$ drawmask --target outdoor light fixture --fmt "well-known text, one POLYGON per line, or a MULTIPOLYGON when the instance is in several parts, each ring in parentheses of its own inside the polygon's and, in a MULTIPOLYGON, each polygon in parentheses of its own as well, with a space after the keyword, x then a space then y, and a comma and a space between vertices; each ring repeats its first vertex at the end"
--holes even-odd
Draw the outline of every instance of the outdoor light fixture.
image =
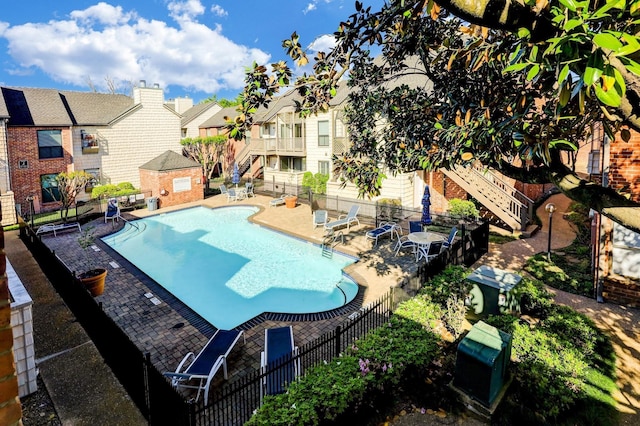
POLYGON ((549 213, 549 228, 548 239, 547 258, 550 263, 551 260, 551 241, 552 225, 552 221, 553 213, 555 212, 556 208, 555 204, 553 203, 549 203, 545 206, 545 210, 549 213))

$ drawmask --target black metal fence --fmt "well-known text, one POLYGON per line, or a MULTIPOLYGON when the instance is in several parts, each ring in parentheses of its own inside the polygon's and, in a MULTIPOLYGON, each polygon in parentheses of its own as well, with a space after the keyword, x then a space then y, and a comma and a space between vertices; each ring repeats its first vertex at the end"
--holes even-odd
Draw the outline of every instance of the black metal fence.
POLYGON ((239 380, 229 384, 216 391, 212 395, 210 404, 206 405, 202 403, 194 410, 197 425, 243 425, 261 404, 262 397, 265 392, 267 380, 274 380, 279 383, 290 380, 289 372, 292 365, 300 365, 300 375, 307 369, 330 361, 341 353, 357 339, 371 330, 379 327, 387 323, 395 305, 392 290, 375 302, 351 315, 347 321, 330 332, 326 333, 317 339, 300 347, 297 355, 286 356, 266 368, 247 375, 239 380))
POLYGON ((143 354, 129 338, 103 310, 101 306, 77 280, 73 274, 67 267, 41 240, 30 227, 20 226, 20 237, 29 249, 56 290, 84 328, 102 355, 149 423, 154 424, 193 425, 192 408, 151 363, 148 354, 143 354))
MULTIPOLYGON (((29 226, 21 226, 20 235, 58 292, 86 330, 107 362, 150 424, 195 425, 229 425, 244 424, 260 404, 266 376, 284 375, 284 369, 292 362, 299 362, 303 370, 334 358, 356 339, 369 331, 386 323, 395 306, 393 292, 355 313, 344 323, 332 331, 301 347, 298 355, 282 361, 266 371, 256 371, 213 392, 209 404, 188 402, 151 363, 149 354, 143 354, 129 338, 103 310, 101 305, 80 285, 67 267, 40 239, 29 226)), ((488 250, 489 225, 485 222, 467 224, 449 217, 433 217, 433 226, 448 230, 454 222, 459 228, 458 237, 450 249, 420 268, 418 272, 418 286, 442 271, 448 263, 470 265, 488 250)), ((361 210, 374 224, 383 219, 393 219, 403 224, 421 213, 417 210, 400 207, 390 211, 389 206, 378 203, 342 198, 317 197, 309 193, 308 203, 317 203, 316 208, 327 208, 331 206, 338 211, 347 210, 356 202, 362 203, 361 210)))

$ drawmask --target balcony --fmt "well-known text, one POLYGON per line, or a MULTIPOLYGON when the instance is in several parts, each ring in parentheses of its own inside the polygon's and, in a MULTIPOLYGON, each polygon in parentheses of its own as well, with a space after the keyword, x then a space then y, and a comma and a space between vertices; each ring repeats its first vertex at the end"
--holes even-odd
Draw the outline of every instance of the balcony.
POLYGON ((99 151, 99 145, 97 136, 93 134, 88 134, 83 132, 81 135, 82 153, 85 154, 97 154, 99 151))

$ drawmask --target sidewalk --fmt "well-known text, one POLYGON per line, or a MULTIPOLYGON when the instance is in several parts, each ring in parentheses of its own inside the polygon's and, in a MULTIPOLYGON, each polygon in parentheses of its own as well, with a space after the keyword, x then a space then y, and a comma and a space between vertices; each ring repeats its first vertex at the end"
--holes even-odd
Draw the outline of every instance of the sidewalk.
MULTIPOLYGON (((5 250, 7 257, 33 300, 33 326, 36 363, 40 377, 46 388, 62 425, 84 426, 107 425, 147 425, 146 421, 103 359, 95 346, 59 296, 19 237, 18 231, 5 232, 5 250)), ((41 422, 24 423, 27 426, 34 424, 58 424, 45 416, 41 422)))

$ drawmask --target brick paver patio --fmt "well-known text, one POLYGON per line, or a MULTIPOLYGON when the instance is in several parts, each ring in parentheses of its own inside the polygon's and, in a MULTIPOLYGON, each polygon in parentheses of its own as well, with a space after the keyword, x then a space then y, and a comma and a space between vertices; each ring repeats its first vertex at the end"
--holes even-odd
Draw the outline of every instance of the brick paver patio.
MULTIPOLYGON (((109 269, 104 294, 97 297, 103 308, 127 334, 142 352, 149 352, 153 363, 161 371, 173 371, 186 353, 199 351, 216 329, 194 313, 174 297, 103 243, 97 238, 98 253, 88 249, 96 264, 109 269), (162 302, 155 305, 147 293, 151 293, 162 302)), ((331 330, 346 320, 348 315, 385 294, 392 287, 400 288, 407 284, 418 268, 410 252, 397 257, 393 255, 393 241, 382 239, 374 249, 364 235, 369 226, 363 224, 344 231, 345 243, 337 246, 337 250, 359 257, 359 261, 345 270, 362 286, 357 299, 329 315, 317 316, 312 315, 281 318, 264 315, 242 325, 246 339, 246 345, 238 345, 229 361, 229 379, 234 380, 260 368, 260 353, 264 347, 264 328, 292 324, 296 342, 300 346, 331 330)), ((239 204, 257 205, 261 210, 251 218, 254 222, 304 239, 320 245, 324 234, 323 228, 313 228, 311 208, 306 205, 299 205, 295 208, 269 207, 269 197, 260 196, 229 204, 226 197, 220 195, 195 203, 152 211, 140 210, 122 213, 129 220, 199 205, 214 207, 239 204)), ((43 240, 71 270, 80 271, 85 270, 86 255, 77 243, 78 232, 69 232, 58 236, 46 235, 43 240)), ((98 237, 120 230, 124 223, 106 223, 101 218, 83 226, 94 226, 98 237)))

